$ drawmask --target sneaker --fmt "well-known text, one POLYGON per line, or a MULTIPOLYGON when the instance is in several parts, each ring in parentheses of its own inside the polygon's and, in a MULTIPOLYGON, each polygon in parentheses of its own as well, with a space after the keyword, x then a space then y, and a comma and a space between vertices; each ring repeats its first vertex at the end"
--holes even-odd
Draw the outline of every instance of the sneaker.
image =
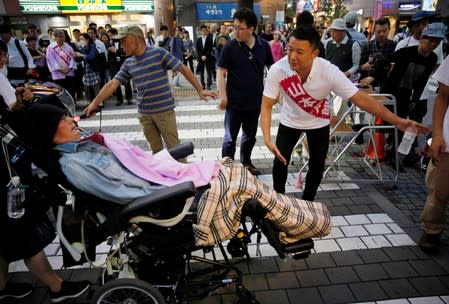
POLYGON ((50 296, 52 304, 53 303, 58 303, 64 300, 71 298, 75 298, 79 296, 89 289, 90 285, 90 281, 79 281, 75 282, 67 281, 63 281, 61 286, 61 290, 59 292, 55 293, 50 291, 50 296))
POLYGON ((7 281, 6 288, 0 291, 0 299, 10 298, 14 298, 18 299, 23 298, 27 296, 32 293, 33 289, 33 288, 32 284, 26 283, 15 283, 7 281))
POLYGON ((423 233, 418 245, 421 250, 430 255, 435 255, 438 253, 440 241, 440 234, 431 234, 423 233))
POLYGON ((244 167, 253 175, 259 175, 261 174, 260 170, 258 170, 255 166, 251 165, 245 165, 244 167))

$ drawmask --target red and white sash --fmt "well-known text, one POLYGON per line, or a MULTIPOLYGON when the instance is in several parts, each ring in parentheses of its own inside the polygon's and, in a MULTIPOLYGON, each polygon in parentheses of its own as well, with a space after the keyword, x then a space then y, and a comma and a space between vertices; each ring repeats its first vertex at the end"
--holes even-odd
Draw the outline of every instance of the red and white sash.
POLYGON ((316 117, 326 119, 330 119, 330 110, 326 98, 319 100, 312 97, 306 92, 298 75, 292 75, 280 81, 280 85, 285 93, 291 98, 296 105, 306 112, 316 117))

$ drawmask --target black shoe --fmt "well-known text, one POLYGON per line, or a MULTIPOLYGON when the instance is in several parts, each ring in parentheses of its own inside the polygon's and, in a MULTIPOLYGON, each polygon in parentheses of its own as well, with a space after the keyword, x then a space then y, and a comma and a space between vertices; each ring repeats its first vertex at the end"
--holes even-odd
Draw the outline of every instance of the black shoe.
POLYGON ((119 106, 123 104, 123 101, 117 101, 116 104, 116 106, 119 106))
POLYGON ((0 299, 10 298, 14 298, 18 299, 23 298, 27 296, 32 293, 33 289, 32 285, 28 283, 17 283, 9 282, 9 280, 6 284, 6 288, 0 291, 0 299))
POLYGON ((438 253, 440 242, 440 234, 431 234, 423 233, 418 245, 421 250, 430 255, 435 255, 438 253))
POLYGON ((128 100, 127 103, 128 105, 132 105, 132 103, 133 105, 132 100, 128 100))
POLYGON ((211 90, 211 85, 208 85, 207 88, 207 90, 211 90))
POLYGON ((261 174, 260 170, 258 170, 255 166, 251 165, 245 165, 244 167, 253 175, 259 175, 261 174))
POLYGON ((75 298, 79 296, 89 289, 90 285, 90 281, 79 281, 75 282, 67 281, 63 281, 61 286, 61 290, 56 293, 50 292, 51 303, 58 303, 66 299, 73 298, 75 298))
POLYGON ((205 85, 202 85, 202 89, 205 90, 206 89, 205 85))

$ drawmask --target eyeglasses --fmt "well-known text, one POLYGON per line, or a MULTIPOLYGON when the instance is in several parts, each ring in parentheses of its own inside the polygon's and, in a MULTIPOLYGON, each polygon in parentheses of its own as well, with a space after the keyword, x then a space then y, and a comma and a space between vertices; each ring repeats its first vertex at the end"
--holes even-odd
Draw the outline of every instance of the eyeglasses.
POLYGON ((233 29, 236 31, 240 31, 241 32, 248 29, 248 27, 244 28, 243 28, 239 26, 233 26, 233 29))

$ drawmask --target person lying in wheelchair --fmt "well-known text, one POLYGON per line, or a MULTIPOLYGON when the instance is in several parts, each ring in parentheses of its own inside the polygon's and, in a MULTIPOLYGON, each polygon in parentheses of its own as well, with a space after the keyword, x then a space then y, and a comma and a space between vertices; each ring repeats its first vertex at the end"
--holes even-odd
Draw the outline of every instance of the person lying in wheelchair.
POLYGON ((239 229, 242 208, 245 202, 255 198, 267 212, 265 218, 273 222, 280 231, 279 237, 282 243, 291 243, 304 238, 321 237, 331 233, 331 217, 325 205, 317 202, 310 202, 277 193, 272 189, 255 178, 240 164, 228 159, 217 161, 204 161, 187 164, 178 163, 162 152, 153 156, 126 142, 97 134, 83 138, 74 118, 69 116, 62 108, 52 105, 33 104, 23 111, 23 118, 27 126, 18 131, 19 136, 34 149, 58 151, 62 171, 69 182, 78 189, 112 202, 124 205, 143 196, 156 192, 162 188, 173 186, 187 180, 193 180, 196 187, 209 186, 206 190, 202 191, 198 199, 197 222, 193 227, 196 244, 200 246, 216 244, 232 238, 239 229))

